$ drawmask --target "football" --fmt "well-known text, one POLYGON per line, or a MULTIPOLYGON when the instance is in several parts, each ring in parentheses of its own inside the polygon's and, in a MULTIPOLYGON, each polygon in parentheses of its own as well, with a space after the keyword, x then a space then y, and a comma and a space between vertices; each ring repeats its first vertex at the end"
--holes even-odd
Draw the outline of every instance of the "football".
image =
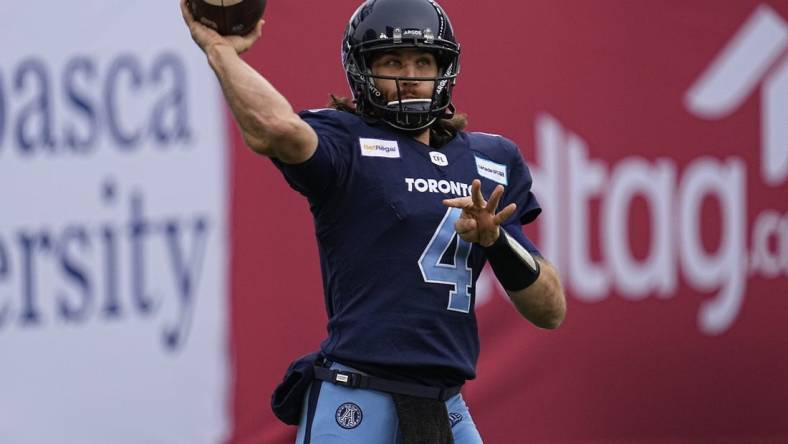
POLYGON ((266 0, 189 0, 190 10, 195 19, 223 35, 244 35, 253 30, 255 26, 262 16, 266 5, 266 0))

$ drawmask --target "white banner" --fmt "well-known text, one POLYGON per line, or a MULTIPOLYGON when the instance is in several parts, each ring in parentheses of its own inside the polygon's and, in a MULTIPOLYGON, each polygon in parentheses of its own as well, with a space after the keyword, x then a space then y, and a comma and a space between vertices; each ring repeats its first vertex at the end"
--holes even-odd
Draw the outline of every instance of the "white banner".
POLYGON ((0 33, 3 54, 0 60, 0 443, 219 443, 229 432, 228 317, 227 139, 220 92, 201 52, 191 43, 176 2, 92 0, 75 3, 37 0, 17 3, 6 14, 0 33))

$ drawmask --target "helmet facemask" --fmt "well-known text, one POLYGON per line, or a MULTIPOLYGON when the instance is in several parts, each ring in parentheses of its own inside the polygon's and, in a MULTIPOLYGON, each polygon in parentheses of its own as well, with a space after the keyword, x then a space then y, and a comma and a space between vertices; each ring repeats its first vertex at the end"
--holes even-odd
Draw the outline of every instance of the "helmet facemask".
POLYGON ((353 78, 350 84, 355 86, 353 93, 356 99, 359 112, 380 118, 395 128, 406 131, 419 131, 431 126, 438 118, 451 118, 455 112, 451 102, 451 95, 458 72, 458 51, 434 48, 428 45, 410 44, 377 46, 371 45, 367 48, 362 48, 349 58, 347 66, 349 78, 353 78), (413 49, 430 51, 435 57, 439 73, 434 77, 409 77, 378 75, 372 73, 372 60, 375 54, 389 49, 413 49), (433 85, 430 97, 422 98, 403 98, 402 82, 431 82, 433 85), (396 88, 396 99, 389 101, 376 85, 376 80, 392 80, 396 88))

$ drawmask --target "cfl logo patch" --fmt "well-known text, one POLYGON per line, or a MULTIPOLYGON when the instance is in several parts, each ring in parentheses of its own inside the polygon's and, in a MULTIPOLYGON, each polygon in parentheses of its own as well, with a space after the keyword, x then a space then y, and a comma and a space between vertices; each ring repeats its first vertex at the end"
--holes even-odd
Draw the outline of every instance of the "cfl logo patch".
POLYGON ((446 156, 442 153, 435 151, 433 151, 429 153, 431 161, 435 164, 439 166, 448 166, 448 160, 446 156))
POLYGON ((337 424, 344 429, 353 429, 359 426, 363 419, 363 413, 360 407, 353 403, 344 403, 337 408, 335 416, 337 424))

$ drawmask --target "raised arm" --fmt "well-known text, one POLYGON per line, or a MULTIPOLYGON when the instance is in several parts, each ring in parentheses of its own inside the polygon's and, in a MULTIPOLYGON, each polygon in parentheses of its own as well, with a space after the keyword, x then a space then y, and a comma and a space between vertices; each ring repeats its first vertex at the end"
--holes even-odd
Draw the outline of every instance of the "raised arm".
POLYGON ((295 164, 308 160, 316 150, 318 141, 317 136, 313 129, 296 114, 287 100, 262 76, 238 56, 247 50, 259 39, 264 21, 260 21, 253 31, 244 36, 222 36, 193 19, 185 0, 181 0, 181 12, 195 42, 207 56, 209 64, 217 76, 226 100, 238 125, 247 146, 259 154, 277 158, 285 163, 295 164))

